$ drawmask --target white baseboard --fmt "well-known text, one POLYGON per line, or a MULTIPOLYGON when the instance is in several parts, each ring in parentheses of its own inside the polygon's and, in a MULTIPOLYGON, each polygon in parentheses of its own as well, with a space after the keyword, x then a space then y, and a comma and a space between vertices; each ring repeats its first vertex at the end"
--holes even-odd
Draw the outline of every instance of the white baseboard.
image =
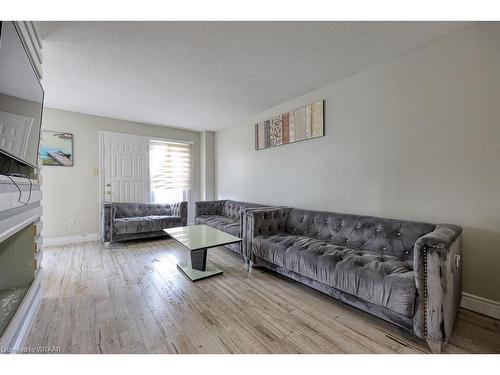
POLYGON ((56 246, 75 243, 79 243, 93 241, 100 240, 100 233, 91 233, 89 234, 77 235, 71 236, 67 236, 48 238, 44 238, 43 243, 43 247, 52 246, 56 246))
POLYGON ((477 296, 467 293, 463 292, 462 294, 461 307, 472 311, 477 312, 500 320, 500 302, 498 302, 477 296))

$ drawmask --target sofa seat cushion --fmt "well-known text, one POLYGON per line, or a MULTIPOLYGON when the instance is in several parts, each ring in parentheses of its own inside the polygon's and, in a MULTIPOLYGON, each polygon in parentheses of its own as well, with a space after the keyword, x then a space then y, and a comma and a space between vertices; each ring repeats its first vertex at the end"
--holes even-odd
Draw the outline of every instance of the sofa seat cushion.
POLYGON ((140 217, 130 217, 114 219, 115 234, 125 234, 149 232, 159 231, 166 228, 182 226, 182 218, 179 216, 142 216, 140 217))
POLYGON ((370 303, 385 307, 404 316, 412 317, 414 308, 414 302, 416 294, 414 273, 407 261, 392 255, 385 255, 375 252, 365 251, 338 245, 308 237, 294 236, 287 233, 280 233, 271 235, 254 237, 252 253, 258 257, 304 276, 358 297, 370 303))
POLYGON ((204 224, 214 228, 230 234, 239 237, 240 235, 240 223, 239 219, 237 220, 228 218, 223 216, 211 215, 200 215, 195 220, 196 224, 204 224))

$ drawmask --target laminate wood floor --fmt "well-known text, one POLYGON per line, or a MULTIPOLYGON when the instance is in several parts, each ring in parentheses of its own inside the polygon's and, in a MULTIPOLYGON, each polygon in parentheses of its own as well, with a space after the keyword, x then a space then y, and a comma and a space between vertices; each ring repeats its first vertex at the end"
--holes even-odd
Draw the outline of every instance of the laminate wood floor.
MULTIPOLYGON (((256 268, 247 273, 242 259, 224 248, 209 249, 209 259, 223 269, 223 275, 192 283, 175 267, 178 261, 187 257, 187 253, 172 240, 152 240, 117 244, 107 249, 99 241, 47 248, 44 253, 44 299, 25 345, 31 347, 59 346, 62 353, 427 353, 428 349, 424 342, 379 319, 343 304, 314 290, 269 271, 256 268)), ((444 351, 450 353, 500 353, 500 321, 461 309, 454 334, 444 351)))

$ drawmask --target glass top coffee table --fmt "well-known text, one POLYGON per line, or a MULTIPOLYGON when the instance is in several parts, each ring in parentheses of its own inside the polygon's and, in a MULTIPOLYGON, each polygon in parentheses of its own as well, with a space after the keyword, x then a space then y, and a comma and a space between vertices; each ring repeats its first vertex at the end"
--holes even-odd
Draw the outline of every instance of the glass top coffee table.
POLYGON ((189 226, 165 229, 165 232, 182 245, 190 252, 190 262, 176 264, 178 268, 183 271, 185 275, 194 281, 221 274, 224 272, 212 264, 207 262, 207 251, 209 248, 236 243, 240 243, 242 239, 206 225, 191 225, 189 226))

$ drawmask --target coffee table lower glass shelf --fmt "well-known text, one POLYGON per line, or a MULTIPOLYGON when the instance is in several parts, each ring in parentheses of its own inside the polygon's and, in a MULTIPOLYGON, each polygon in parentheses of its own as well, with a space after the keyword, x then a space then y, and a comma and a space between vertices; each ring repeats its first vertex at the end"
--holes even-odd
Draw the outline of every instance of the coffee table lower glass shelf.
POLYGON ((222 274, 224 272, 211 263, 207 261, 207 253, 209 248, 236 243, 240 243, 242 239, 205 225, 192 225, 190 226, 165 229, 164 231, 175 240, 186 248, 190 253, 190 257, 189 261, 177 264, 177 266, 187 277, 193 281, 204 279, 213 276, 222 274))

